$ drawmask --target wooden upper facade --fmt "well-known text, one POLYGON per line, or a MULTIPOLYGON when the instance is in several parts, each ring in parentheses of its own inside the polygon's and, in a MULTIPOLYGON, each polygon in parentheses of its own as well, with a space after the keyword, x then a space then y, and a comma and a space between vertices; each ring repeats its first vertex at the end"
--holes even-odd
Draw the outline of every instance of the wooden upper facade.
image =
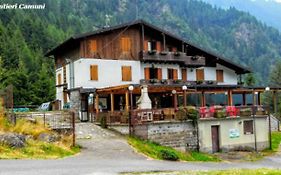
POLYGON ((251 72, 248 69, 243 67, 212 53, 205 51, 201 48, 181 39, 178 37, 170 33, 141 20, 137 20, 129 23, 103 29, 96 31, 74 36, 70 38, 46 54, 46 56, 54 56, 57 69, 66 64, 65 58, 76 60, 82 58, 88 58, 118 60, 133 60, 145 62, 166 63, 176 63, 184 67, 215 67, 217 62, 218 63, 233 70, 238 74, 242 74, 251 72))

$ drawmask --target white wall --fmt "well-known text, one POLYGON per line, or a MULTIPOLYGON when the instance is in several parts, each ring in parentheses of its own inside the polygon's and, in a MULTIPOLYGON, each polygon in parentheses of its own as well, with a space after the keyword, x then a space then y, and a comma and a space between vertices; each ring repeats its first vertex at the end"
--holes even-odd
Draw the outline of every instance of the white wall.
POLYGON ((74 87, 82 87, 101 88, 105 87, 121 85, 128 84, 138 84, 141 76, 140 65, 140 61, 118 60, 112 60, 90 59, 86 59, 82 58, 74 62, 74 72, 75 80, 74 87), (132 74, 132 81, 122 81, 122 76, 121 67, 124 66, 131 66, 132 74), (90 80, 90 65, 98 65, 98 81, 90 80))
POLYGON ((235 72, 235 71, 228 68, 219 64, 217 64, 217 69, 222 69, 224 74, 224 82, 222 83, 217 83, 220 84, 232 84, 237 85, 237 82, 238 76, 235 72))

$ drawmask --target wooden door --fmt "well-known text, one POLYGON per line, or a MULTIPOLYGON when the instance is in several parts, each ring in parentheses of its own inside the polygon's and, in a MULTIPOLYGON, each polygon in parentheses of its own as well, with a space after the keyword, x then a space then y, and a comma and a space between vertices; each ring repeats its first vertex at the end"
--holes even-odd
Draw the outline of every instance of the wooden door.
POLYGON ((211 126, 212 142, 212 149, 213 153, 218 152, 220 148, 219 147, 219 126, 217 125, 215 126, 211 126))

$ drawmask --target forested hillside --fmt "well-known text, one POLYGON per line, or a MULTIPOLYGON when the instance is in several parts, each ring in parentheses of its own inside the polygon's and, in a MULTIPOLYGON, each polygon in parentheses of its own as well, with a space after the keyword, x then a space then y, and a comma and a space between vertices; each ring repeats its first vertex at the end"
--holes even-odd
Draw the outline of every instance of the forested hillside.
POLYGON ((247 65, 255 71, 260 84, 266 84, 267 78, 271 68, 275 61, 281 58, 281 37, 277 30, 266 26, 259 22, 253 17, 246 13, 240 12, 233 8, 226 10, 218 9, 199 1, 183 0, 81 0, 5 0, 5 3, 19 3, 24 2, 30 4, 35 4, 46 3, 46 9, 42 10, 0 10, 0 88, 12 83, 15 88, 15 104, 39 104, 43 102, 53 100, 55 91, 54 70, 53 59, 43 57, 45 52, 52 48, 73 34, 94 30, 104 26, 108 23, 109 25, 113 25, 141 18, 172 32, 182 37, 191 42, 213 51, 241 64, 247 65))

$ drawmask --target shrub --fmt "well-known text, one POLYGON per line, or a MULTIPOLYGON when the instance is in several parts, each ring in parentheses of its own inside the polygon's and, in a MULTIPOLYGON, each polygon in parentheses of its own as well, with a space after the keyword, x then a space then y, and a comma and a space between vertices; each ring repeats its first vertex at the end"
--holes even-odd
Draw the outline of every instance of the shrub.
POLYGON ((161 149, 159 153, 160 155, 159 156, 163 159, 165 160, 176 161, 179 159, 178 155, 173 151, 164 149, 162 151, 161 149))
POLYGON ((106 116, 104 115, 102 116, 101 116, 100 120, 100 124, 102 128, 107 128, 106 116))

